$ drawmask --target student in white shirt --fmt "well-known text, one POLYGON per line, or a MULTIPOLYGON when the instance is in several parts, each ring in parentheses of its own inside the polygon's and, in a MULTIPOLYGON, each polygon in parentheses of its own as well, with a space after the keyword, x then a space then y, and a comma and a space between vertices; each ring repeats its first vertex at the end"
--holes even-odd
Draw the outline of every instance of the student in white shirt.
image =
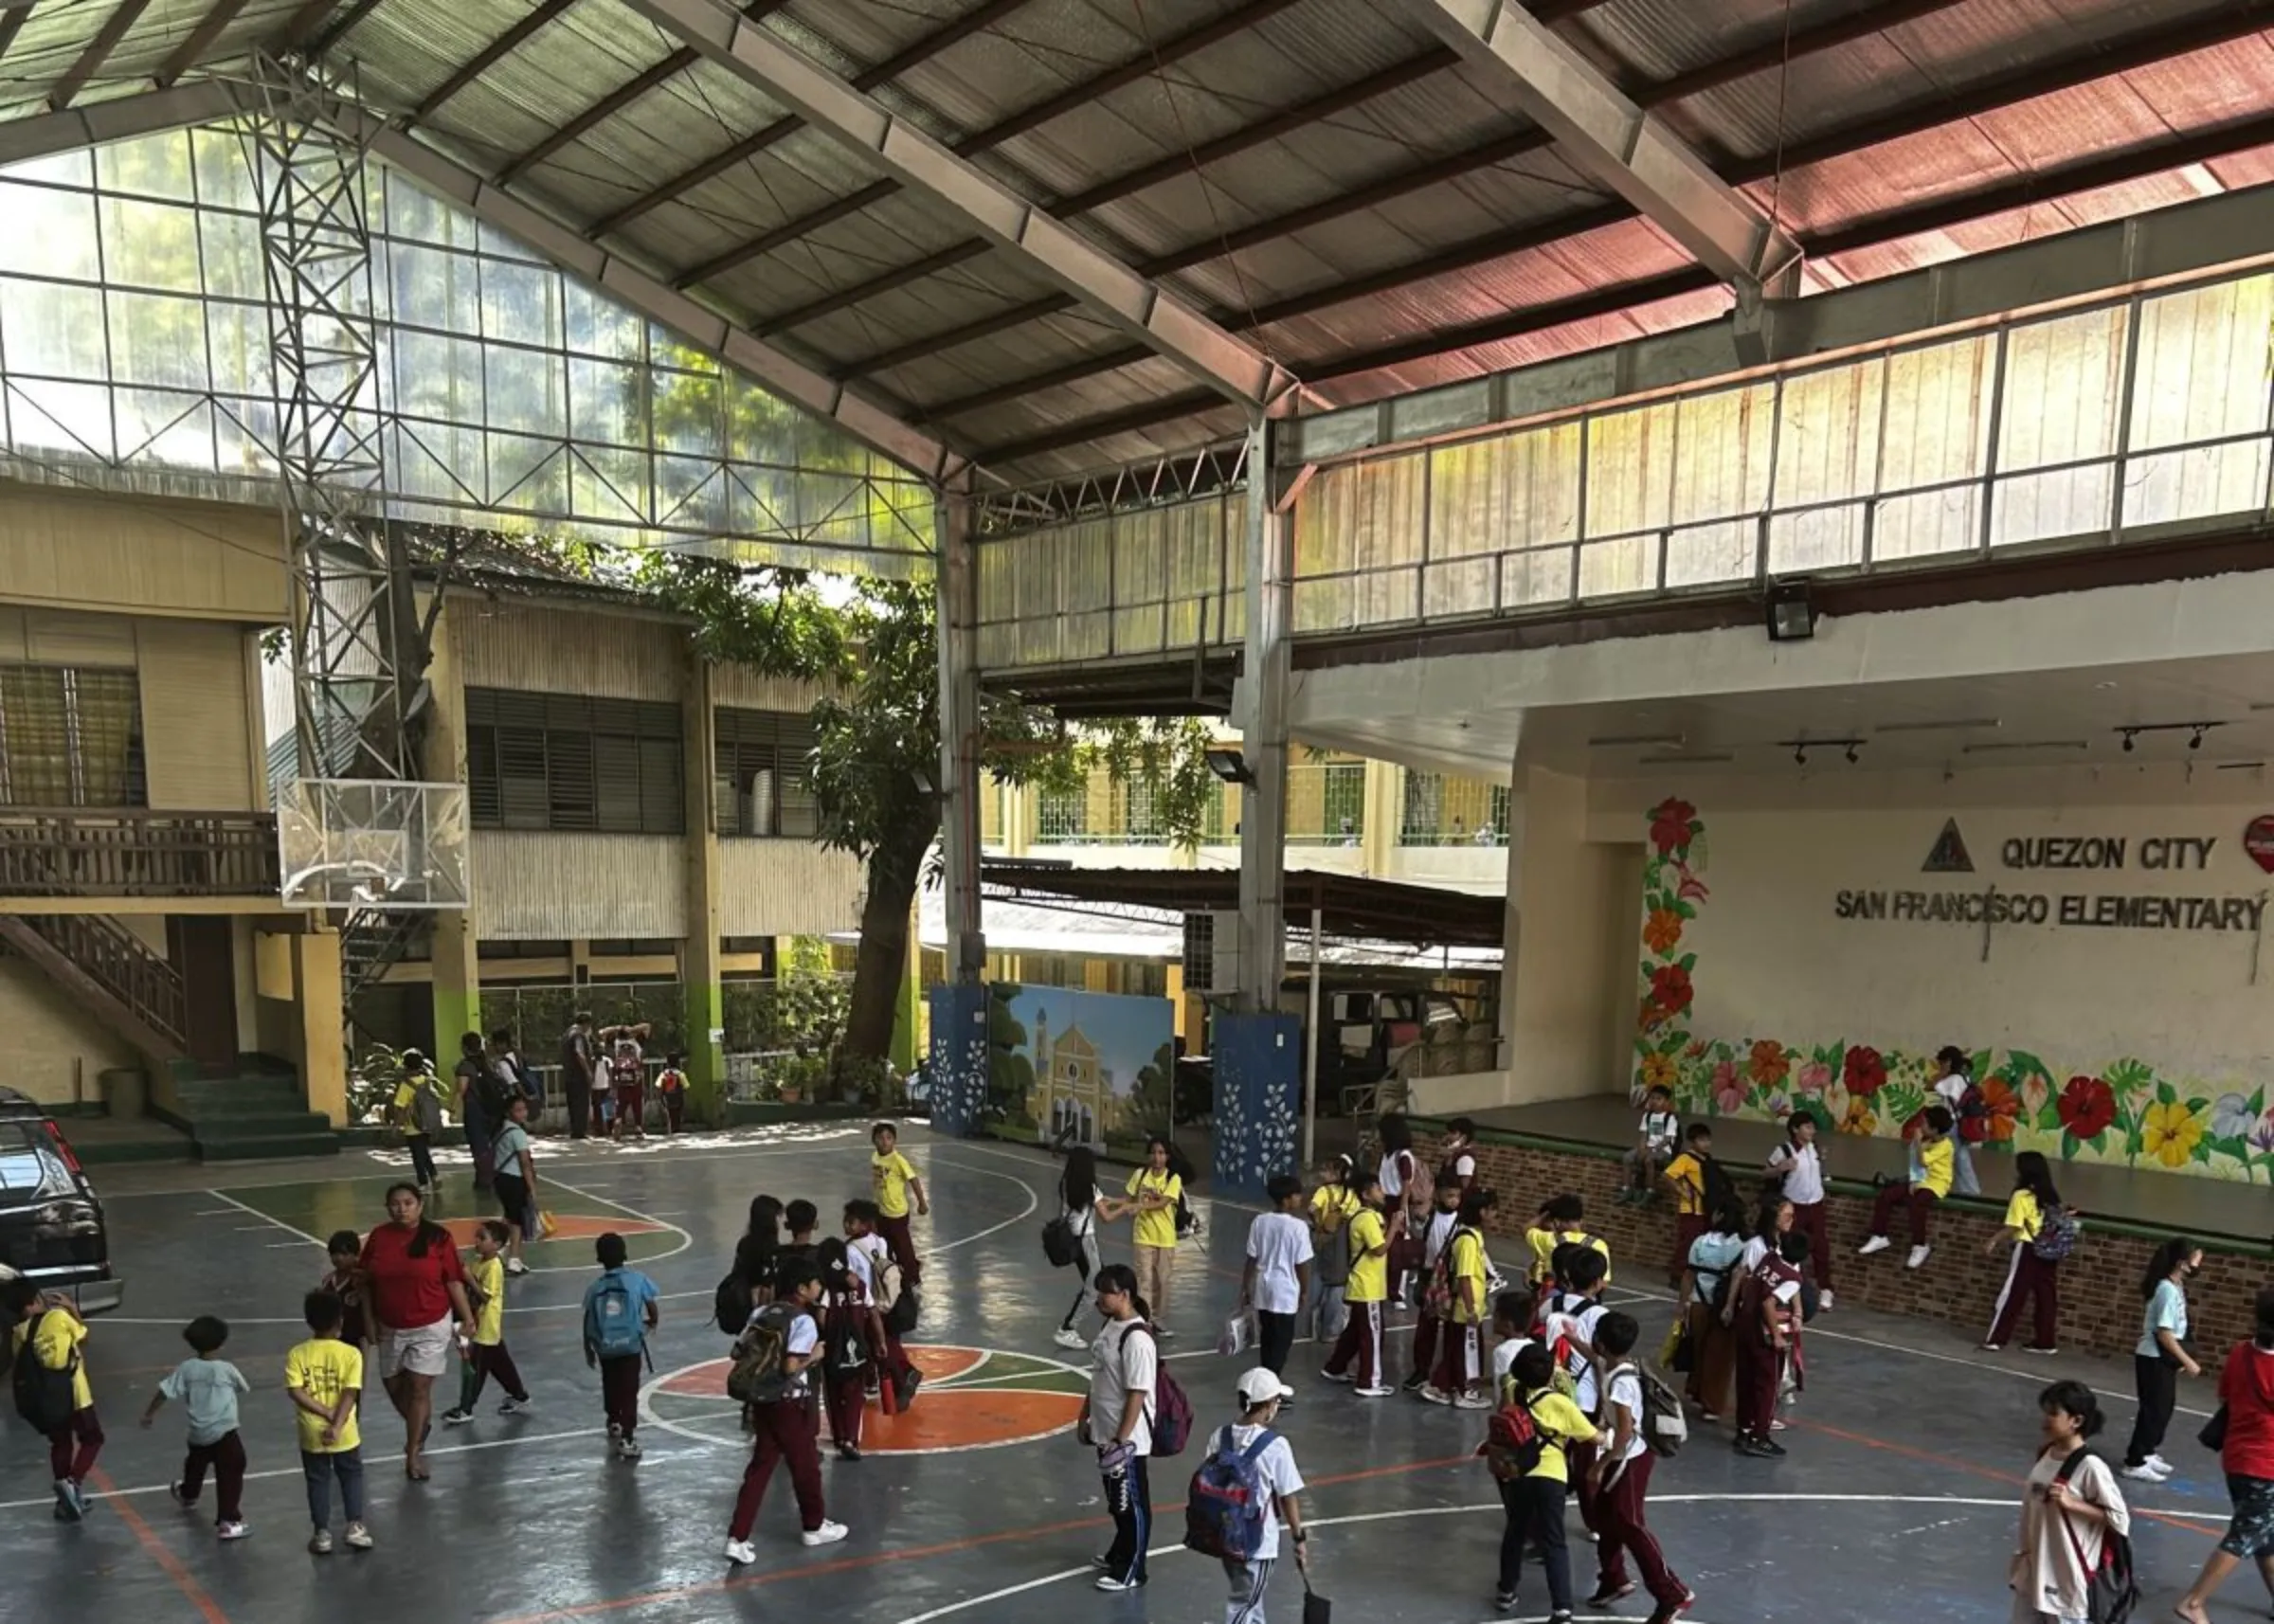
POLYGON ((1138 1293, 1135 1271, 1119 1263, 1102 1269, 1095 1278, 1096 1307, 1107 1323, 1092 1347, 1093 1369, 1077 1425, 1077 1436, 1095 1447, 1107 1507, 1114 1525, 1114 1539, 1098 1564, 1097 1590, 1127 1593, 1146 1583, 1146 1557, 1152 1528, 1147 1463, 1151 1451, 1152 1400, 1159 1369, 1157 1346, 1146 1303, 1138 1293))
POLYGON ((1781 1178, 1780 1194, 1793 1205, 1795 1230, 1809 1236, 1821 1310, 1832 1308, 1832 1249, 1829 1236, 1828 1213, 1821 1153, 1816 1145, 1819 1125, 1815 1117, 1805 1111, 1796 1111, 1786 1120, 1787 1139, 1771 1151, 1765 1165, 1771 1178, 1781 1178))
MULTIPOLYGON (((1552 1350, 1560 1342, 1568 1345, 1567 1367, 1575 1381, 1574 1400, 1582 1415, 1599 1415, 1599 1384, 1594 1337, 1608 1309, 1598 1301, 1607 1280, 1608 1268, 1600 1254, 1590 1248, 1574 1248, 1567 1266, 1568 1290, 1552 1295, 1542 1336, 1552 1350)), ((1599 1444, 1574 1440, 1565 1447, 1571 1484, 1578 1497, 1583 1525, 1592 1532, 1599 1527, 1590 1474, 1599 1444)))
POLYGON ((1082 1311, 1092 1301, 1092 1284, 1102 1265, 1097 1237, 1100 1224, 1115 1220, 1130 1207, 1105 1194, 1097 1182, 1094 1152, 1086 1146, 1070 1149, 1058 1188, 1066 1221, 1079 1248, 1079 1283, 1072 1304, 1053 1339, 1058 1346, 1079 1351, 1091 1345, 1075 1327, 1082 1311))
MULTIPOLYGON (((797 1309, 783 1337, 783 1370, 789 1380, 780 1398, 746 1406, 746 1423, 754 1435, 753 1453, 735 1503, 724 1553, 731 1564, 747 1565, 757 1560, 749 1539, 776 1464, 787 1466, 801 1516, 803 1544, 819 1546, 845 1540, 848 1528, 826 1518, 815 1418, 809 1399, 807 1368, 820 1352, 818 1326, 812 1316, 822 1290, 821 1272, 809 1259, 794 1259, 784 1266, 777 1280, 777 1300, 797 1309)), ((757 1309, 752 1316, 779 1311, 770 1306, 757 1309)))
POLYGON ((1588 1606, 1605 1609, 1632 1593, 1635 1585, 1627 1578, 1626 1558, 1630 1553, 1656 1606, 1652 1619, 1671 1622, 1694 1598, 1669 1567, 1645 1518, 1645 1501, 1655 1457, 1648 1445, 1640 1368, 1632 1356, 1640 1329, 1632 1316, 1613 1309, 1602 1314, 1595 1331, 1595 1345, 1603 1369, 1603 1404, 1598 1424, 1603 1435, 1591 1472, 1598 1542, 1599 1581, 1588 1606))
POLYGON ((1954 1126, 1950 1138, 1954 1152, 1952 1195, 1980 1195, 1978 1179, 1971 1153, 1971 1143, 1961 1129, 1969 1115, 1962 1108, 1967 1093, 1974 1086, 1971 1056, 1955 1045, 1945 1045, 1937 1055, 1937 1071, 1932 1087, 1940 1103, 1950 1111, 1954 1126))
POLYGON ((1257 1320, 1258 1362, 1274 1379, 1282 1376, 1293 1344, 1298 1315, 1307 1290, 1313 1254, 1309 1223, 1299 1214, 1306 1196, 1301 1179, 1282 1174, 1270 1180, 1266 1190, 1273 1210, 1255 1217, 1250 1227, 1241 1292, 1241 1307, 1253 1309, 1257 1320))
MULTIPOLYGON (((1419 1237, 1419 1277, 1425 1290, 1443 1249, 1452 1235, 1465 1185, 1450 1167, 1435 1176, 1435 1206, 1419 1237)), ((1405 1392, 1423 1393, 1436 1362, 1442 1321, 1423 1311, 1416 1323, 1411 1349, 1412 1370, 1401 1385, 1405 1392)))
POLYGON ((1492 1327, 1496 1341, 1491 1356, 1492 1392, 1495 1401, 1504 1406, 1514 1401, 1509 1385, 1514 1359, 1534 1340, 1527 1334, 1535 1316, 1536 1302, 1530 1290, 1513 1289, 1500 1292, 1493 1300, 1492 1327))
MULTIPOLYGON (((1306 1487, 1287 1439, 1271 1433, 1271 1440, 1255 1457, 1254 1471, 1265 1490, 1261 1540, 1253 1558, 1243 1561, 1226 1557, 1221 1562, 1229 1586, 1225 1624, 1265 1624, 1264 1600, 1279 1553, 1282 1525, 1294 1547, 1297 1567, 1308 1577, 1308 1532, 1303 1525, 1299 1498, 1306 1487)), ((1246 1452, 1266 1435, 1280 1408, 1292 1395, 1273 1371, 1259 1368, 1246 1373, 1236 1384, 1241 1420, 1219 1430, 1210 1440, 1210 1453, 1246 1452)))

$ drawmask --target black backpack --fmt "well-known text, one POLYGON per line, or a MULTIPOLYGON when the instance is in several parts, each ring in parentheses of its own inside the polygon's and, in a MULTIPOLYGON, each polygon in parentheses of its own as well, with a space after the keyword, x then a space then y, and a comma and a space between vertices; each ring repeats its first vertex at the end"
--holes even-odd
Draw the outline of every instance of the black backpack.
MULTIPOLYGON (((2076 1528, 2066 1513, 2055 1510, 2082 1567, 2087 1565, 2087 1618, 2090 1624, 2129 1624, 2142 1597, 2138 1579, 2130 1538, 2103 1525, 2103 1547, 2097 1567, 2088 1566, 2076 1528)), ((2052 1481, 2066 1485, 2085 1459, 2096 1458, 2093 1452, 2081 1446, 2061 1463, 2052 1481)))
POLYGON ((76 1349, 62 1371, 47 1368, 35 1354, 34 1343, 46 1315, 43 1314, 29 1325, 22 1349, 13 1362, 11 1380, 16 1413, 36 1432, 49 1435, 69 1426, 76 1410, 74 1389, 79 1359, 76 1349))
POLYGON ((755 1307, 751 1286, 738 1268, 730 1272, 718 1284, 714 1292, 714 1319, 718 1328, 724 1334, 739 1337, 748 1326, 755 1307))
POLYGON ((484 1115, 492 1124, 501 1126, 507 1119, 512 1102, 521 1095, 517 1084, 509 1074, 502 1060, 493 1059, 482 1062, 476 1085, 476 1091, 484 1115))

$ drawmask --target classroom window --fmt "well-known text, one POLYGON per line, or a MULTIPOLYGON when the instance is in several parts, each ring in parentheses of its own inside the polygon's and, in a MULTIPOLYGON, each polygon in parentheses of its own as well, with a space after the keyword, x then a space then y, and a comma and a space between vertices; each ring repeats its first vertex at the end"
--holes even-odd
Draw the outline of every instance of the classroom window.
POLYGON ((809 715, 722 707, 715 711, 713 792, 721 835, 812 839, 820 834, 820 816, 812 780, 812 762, 819 736, 809 715))
POLYGON ((536 831, 670 834, 684 833, 681 711, 676 704, 470 688, 466 692, 469 810, 474 827, 536 831))
POLYGON ((138 807, 148 804, 137 677, 132 670, 26 665, 0 666, 0 804, 28 807, 138 807))

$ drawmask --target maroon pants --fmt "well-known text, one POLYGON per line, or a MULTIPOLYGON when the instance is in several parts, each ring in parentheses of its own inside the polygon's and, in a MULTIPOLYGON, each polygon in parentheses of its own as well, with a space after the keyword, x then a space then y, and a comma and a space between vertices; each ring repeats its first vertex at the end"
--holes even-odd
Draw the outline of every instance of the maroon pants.
POLYGON ((106 1437, 95 1408, 90 1406, 75 1411, 69 1422, 48 1435, 52 1477, 59 1480, 67 1478, 76 1483, 83 1482, 93 1468, 106 1437))
MULTIPOLYGON (((508 1397, 519 1402, 530 1398, 525 1384, 506 1345, 501 1342, 492 1344, 471 1344, 469 1362, 475 1374, 464 1402, 469 1409, 479 1398, 488 1380, 495 1377, 508 1397)), ((637 1370, 635 1370, 633 1406, 636 1411, 637 1370)))
POLYGON ((1940 1198, 1931 1190, 1905 1182, 1891 1182, 1881 1188, 1875 1200, 1870 1232, 1874 1236, 1887 1236, 1897 1212, 1907 1205, 1911 1243, 1916 1246, 1928 1244, 1929 1218, 1939 1204, 1940 1198))
POLYGON ((803 1397, 749 1406, 747 1413, 755 1435, 753 1452, 737 1497, 730 1528, 730 1538, 746 1542, 752 1531, 777 1462, 787 1465, 804 1532, 817 1531, 826 1519, 815 1419, 810 1403, 803 1397))
POLYGON ((602 1359, 600 1362, 604 1405, 610 1427, 625 1439, 632 1436, 638 1423, 638 1396, 641 1383, 641 1359, 636 1355, 602 1359))
POLYGON ((904 1215, 897 1218, 885 1217, 879 1220, 878 1232, 886 1240, 892 1255, 902 1271, 904 1287, 911 1288, 921 1284, 921 1267, 913 1245, 910 1216, 904 1215))
POLYGON ((242 1521, 242 1492, 246 1471, 246 1455, 238 1431, 232 1430, 209 1444, 188 1446, 180 1485, 183 1504, 193 1504, 200 1495, 208 1468, 214 1475, 218 1504, 216 1523, 225 1524, 242 1521))
POLYGON ((1808 1236, 1814 1275, 1820 1291, 1832 1290, 1832 1256, 1828 1219, 1828 1202, 1820 1202, 1795 1205, 1795 1231, 1808 1236))
POLYGON ((1778 1350, 1764 1339, 1757 1325, 1736 1326, 1735 1397, 1737 1435, 1767 1441, 1777 1406, 1781 1362, 1778 1350))
POLYGON ((1589 1486, 1589 1473, 1597 1453, 1597 1445, 1594 1442, 1574 1442, 1566 1443, 1565 1452, 1573 1496, 1577 1501, 1584 1529, 1599 1534, 1599 1509, 1597 1496, 1589 1486))
POLYGON ((2057 1344, 2058 1263, 2039 1257, 2028 1242, 2015 1242, 2005 1285, 1999 1296, 1988 1344, 2004 1346, 2015 1327, 2025 1297, 2033 1300, 2033 1331, 2029 1346, 2038 1350, 2052 1350, 2057 1344))
POLYGON ((1441 1348, 1436 1359, 1433 1383, 1439 1391, 1454 1396, 1476 1390, 1483 1376, 1481 1326, 1439 1321, 1441 1348))
POLYGON ((1703 1214, 1681 1214, 1676 1216, 1673 1249, 1669 1268, 1668 1280, 1669 1285, 1679 1287, 1687 1270, 1689 1253, 1693 1244, 1705 1232, 1706 1221, 1703 1214))
POLYGON ((825 1381, 824 1399, 832 1438, 839 1446, 859 1447, 866 1406, 865 1374, 861 1367, 829 1372, 825 1381))
POLYGON ((1383 1302, 1348 1303, 1349 1318, 1325 1368, 1326 1375, 1338 1378, 1351 1370, 1355 1361, 1354 1383, 1361 1388, 1373 1388, 1381 1385, 1381 1365, 1383 1302))
POLYGON ((1414 1327, 1411 1353, 1413 1372, 1433 1382, 1441 1333, 1446 1328, 1443 1322, 1424 1312, 1417 1320, 1414 1327))
POLYGON ((684 1121, 685 1102, 685 1089, 663 1091, 662 1097, 667 1130, 675 1134, 682 1130, 684 1121))
POLYGON ((1662 1605, 1682 1601, 1689 1593, 1667 1565, 1657 1541, 1645 1523, 1645 1504, 1655 1457, 1647 1450, 1625 1465, 1597 1498, 1600 1588, 1610 1590, 1627 1583, 1626 1556, 1632 1555, 1645 1589, 1662 1605))

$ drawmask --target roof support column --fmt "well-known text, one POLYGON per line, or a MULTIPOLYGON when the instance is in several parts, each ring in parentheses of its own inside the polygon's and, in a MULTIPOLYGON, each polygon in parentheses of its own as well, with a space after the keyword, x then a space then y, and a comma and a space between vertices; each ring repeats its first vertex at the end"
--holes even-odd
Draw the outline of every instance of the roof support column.
POLYGON ((967 487, 943 486, 935 507, 938 557, 936 581, 939 665, 940 792, 946 882, 947 972, 949 983, 975 986, 983 978, 985 959, 981 892, 981 712, 977 657, 976 551, 972 534, 972 507, 967 487))
POLYGON ((1282 424, 1266 417, 1250 429, 1246 459, 1249 473, 1245 535, 1245 649, 1237 714, 1251 783, 1243 793, 1240 824, 1239 1010, 1253 1014, 1275 1011, 1285 966, 1285 855, 1287 821, 1288 717, 1291 670, 1294 496, 1303 480, 1281 478, 1273 459, 1282 424))

